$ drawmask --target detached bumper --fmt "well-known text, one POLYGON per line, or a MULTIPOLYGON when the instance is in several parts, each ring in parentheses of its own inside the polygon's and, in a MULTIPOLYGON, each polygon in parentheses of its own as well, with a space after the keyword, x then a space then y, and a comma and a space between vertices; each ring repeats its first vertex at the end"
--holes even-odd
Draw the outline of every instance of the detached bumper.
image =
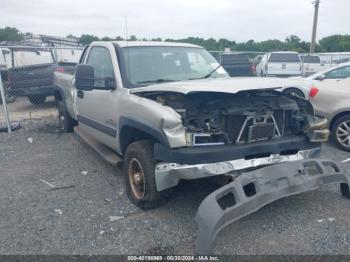
POLYGON ((205 198, 198 210, 195 218, 199 228, 199 233, 196 245, 197 253, 202 254, 210 254, 212 251, 211 246, 217 234, 225 227, 243 217, 274 201, 288 196, 313 190, 327 184, 341 184, 341 191, 345 196, 349 198, 349 184, 346 177, 336 163, 331 160, 310 159, 291 162, 283 163, 270 166, 242 174, 232 182, 215 191, 205 198))

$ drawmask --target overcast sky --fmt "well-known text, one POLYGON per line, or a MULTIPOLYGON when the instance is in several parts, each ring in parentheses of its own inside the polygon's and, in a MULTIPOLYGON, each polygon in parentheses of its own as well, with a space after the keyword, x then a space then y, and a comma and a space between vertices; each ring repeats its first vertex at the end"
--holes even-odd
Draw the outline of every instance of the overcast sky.
MULTIPOLYGON (((288 35, 295 34, 309 42, 312 28, 313 11, 312 0, 171 0, 55 0, 0 0, 0 27, 9 26, 16 27, 24 32, 62 36, 70 34, 79 36, 84 33, 100 36, 125 36, 125 19, 127 15, 129 36, 133 34, 140 38, 160 37, 165 38, 184 38, 188 36, 197 36, 205 38, 213 37, 217 39, 222 38, 238 41, 246 41, 250 39, 257 41, 274 38, 284 40, 288 35)), ((321 0, 318 33, 318 39, 333 34, 350 34, 350 0, 321 0)))

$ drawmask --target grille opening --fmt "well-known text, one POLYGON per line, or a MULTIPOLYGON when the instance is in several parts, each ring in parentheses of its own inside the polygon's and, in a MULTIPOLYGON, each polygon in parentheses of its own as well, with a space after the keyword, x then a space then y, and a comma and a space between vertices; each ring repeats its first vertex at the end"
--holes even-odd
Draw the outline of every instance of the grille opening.
POLYGON ((244 186, 243 185, 243 189, 247 197, 250 197, 256 195, 256 189, 254 184, 253 182, 248 184, 244 186))
POLYGON ((245 159, 246 160, 250 160, 256 158, 262 158, 271 156, 271 153, 261 153, 259 154, 255 154, 246 156, 245 159))
POLYGON ((297 149, 293 149, 289 150, 285 150, 280 152, 280 155, 294 155, 298 153, 300 151, 297 149))
POLYGON ((236 201, 234 196, 232 192, 231 192, 224 195, 217 199, 217 201, 220 207, 224 210, 235 205, 236 203, 236 201))

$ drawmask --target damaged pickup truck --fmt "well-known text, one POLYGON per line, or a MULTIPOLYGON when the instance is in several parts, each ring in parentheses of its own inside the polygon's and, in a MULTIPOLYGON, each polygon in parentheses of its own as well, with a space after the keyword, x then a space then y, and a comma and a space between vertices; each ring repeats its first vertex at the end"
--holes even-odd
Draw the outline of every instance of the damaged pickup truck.
POLYGON ((149 209, 164 204, 179 181, 211 177, 225 178, 226 184, 206 197, 198 209, 196 218, 199 228, 199 235, 197 239, 197 253, 210 254, 212 244, 216 236, 225 226, 275 200, 291 195, 315 189, 325 184, 340 184, 342 194, 349 198, 348 181, 338 165, 330 159, 319 159, 321 143, 327 141, 329 132, 326 128, 327 120, 315 118, 313 108, 308 100, 282 91, 287 89, 304 87, 310 84, 304 80, 269 78, 229 78, 226 72, 206 50, 197 46, 187 44, 155 42, 95 42, 85 48, 75 72, 55 72, 56 98, 62 127, 66 132, 75 131, 109 162, 116 165, 122 161, 128 196, 131 202, 143 209, 149 209))

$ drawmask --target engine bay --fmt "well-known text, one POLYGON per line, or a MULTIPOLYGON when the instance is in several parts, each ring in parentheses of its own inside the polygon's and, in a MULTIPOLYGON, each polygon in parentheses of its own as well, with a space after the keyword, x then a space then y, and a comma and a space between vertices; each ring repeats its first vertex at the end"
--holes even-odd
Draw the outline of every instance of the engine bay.
POLYGON ((169 106, 181 115, 183 126, 186 128, 188 136, 187 140, 191 141, 193 146, 214 145, 222 145, 243 144, 272 139, 277 139, 286 136, 296 136, 305 134, 305 128, 312 122, 314 114, 312 105, 307 100, 273 90, 265 91, 246 91, 235 94, 208 92, 193 93, 186 95, 168 92, 147 94, 147 98, 152 99, 165 106, 169 106))

